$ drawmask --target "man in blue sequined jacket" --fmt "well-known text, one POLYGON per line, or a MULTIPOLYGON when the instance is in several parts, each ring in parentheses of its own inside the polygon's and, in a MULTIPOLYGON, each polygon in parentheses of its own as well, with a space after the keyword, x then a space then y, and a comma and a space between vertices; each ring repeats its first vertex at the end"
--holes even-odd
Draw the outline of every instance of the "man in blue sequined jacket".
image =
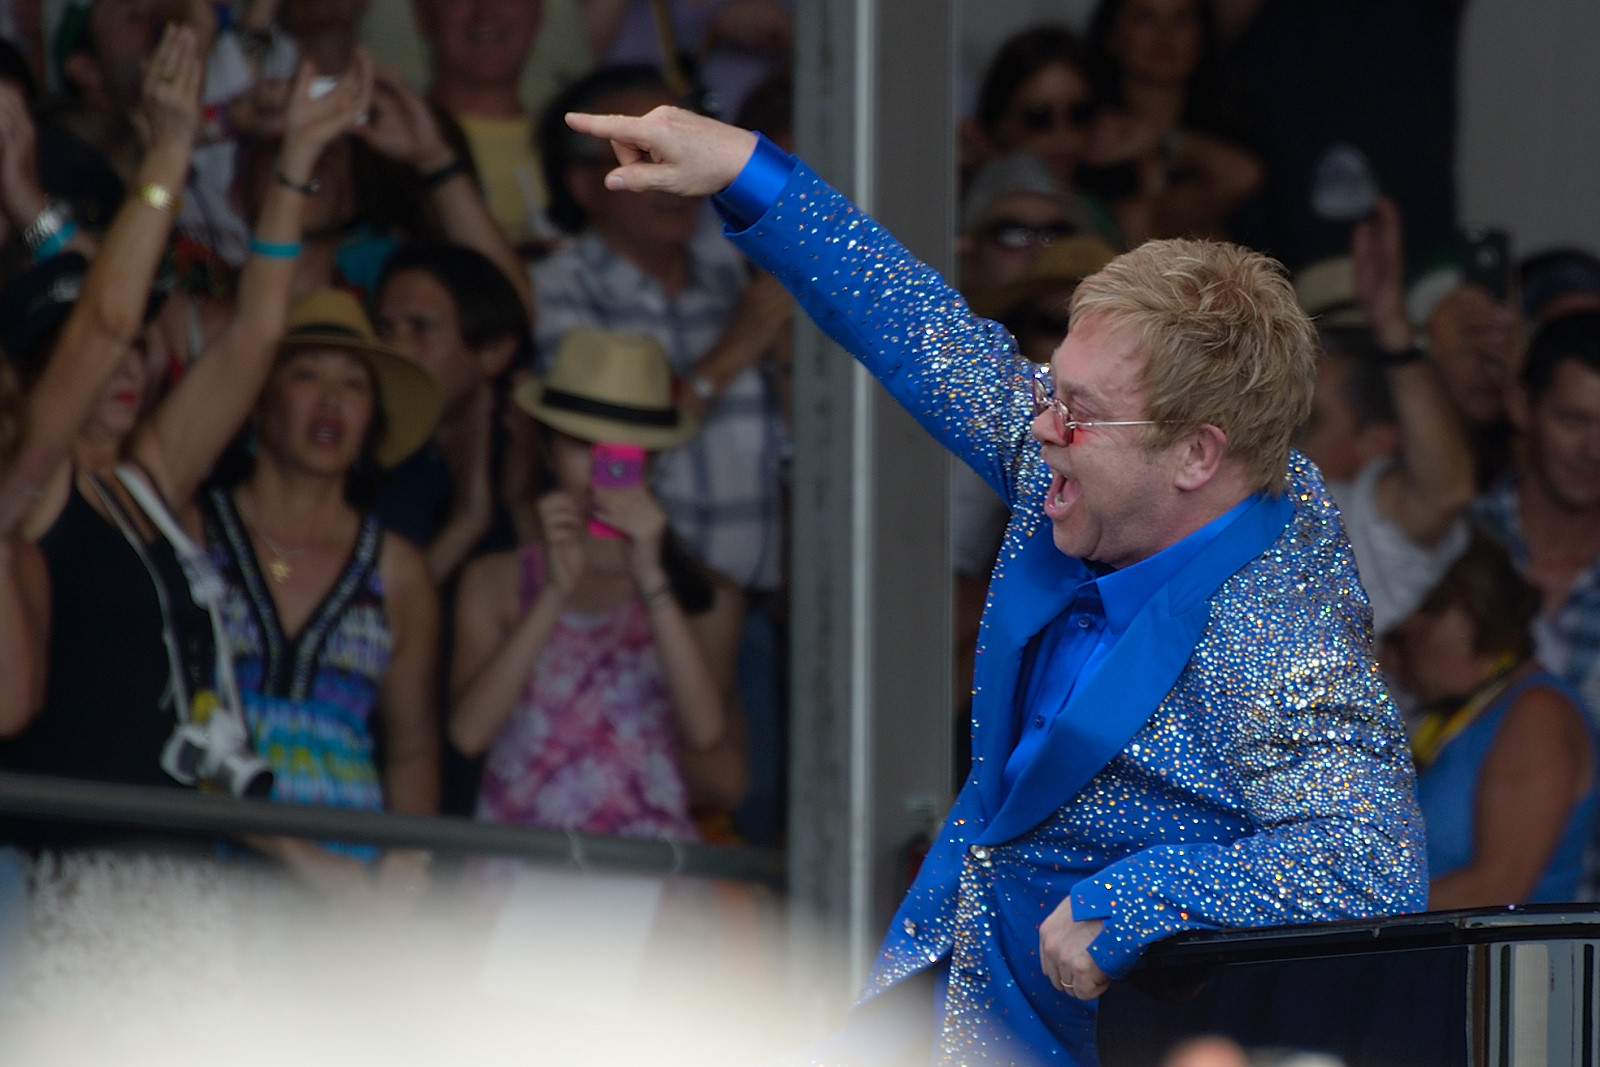
POLYGON ((1371 653, 1370 613, 1341 524, 1314 467, 1289 449, 1290 434, 1308 413, 1315 375, 1314 334, 1276 263, 1234 245, 1193 241, 1153 242, 1120 257, 1076 290, 1069 333, 1046 372, 1035 372, 1000 325, 976 318, 943 280, 800 162, 755 135, 671 108, 640 118, 571 116, 574 127, 612 140, 622 165, 606 179, 613 187, 714 196, 732 240, 786 285, 823 329, 856 355, 923 425, 991 483, 1012 509, 984 617, 973 699, 973 770, 887 935, 856 1014, 907 977, 932 968, 938 983, 937 1063, 1094 1062, 1094 1001, 1154 941, 1184 930, 1374 917, 1424 908, 1427 870, 1408 745, 1371 653))

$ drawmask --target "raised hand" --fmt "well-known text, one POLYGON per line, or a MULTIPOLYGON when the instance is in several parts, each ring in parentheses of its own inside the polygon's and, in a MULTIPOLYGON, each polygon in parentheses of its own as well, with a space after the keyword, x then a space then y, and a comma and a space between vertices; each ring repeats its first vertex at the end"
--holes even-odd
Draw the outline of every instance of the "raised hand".
POLYGON ((24 97, 14 82, 0 80, 0 207, 14 228, 21 231, 45 208, 46 199, 39 182, 36 152, 36 131, 24 97))
POLYGON ((569 494, 558 490, 545 494, 537 504, 544 550, 544 562, 548 583, 564 597, 575 589, 587 565, 584 514, 579 502, 569 494))
POLYGON ((757 143, 756 134, 677 107, 661 106, 641 117, 568 113, 566 120, 571 129, 610 141, 621 165, 604 179, 609 190, 664 191, 683 196, 706 196, 723 190, 736 178, 750 158, 757 143))
POLYGON ((666 514, 654 497, 642 485, 619 489, 597 488, 593 490, 593 508, 595 518, 625 535, 629 541, 629 565, 636 583, 644 593, 660 587, 665 578, 661 562, 661 545, 667 526, 666 514))
POLYGON ((406 163, 424 173, 449 165, 455 159, 455 153, 446 141, 429 105, 396 74, 389 71, 379 71, 374 78, 373 120, 356 131, 368 144, 384 155, 406 163))
POLYGON ((1399 352, 1411 347, 1414 335, 1405 313, 1404 274, 1400 214, 1392 199, 1380 196, 1371 215, 1353 227, 1351 249, 1355 295, 1365 313, 1374 339, 1383 350, 1399 352))
POLYGON ((284 117, 284 138, 278 166, 285 177, 300 183, 308 181, 317 161, 327 144, 364 121, 371 107, 373 79, 373 63, 365 48, 356 47, 350 65, 327 92, 314 96, 311 86, 317 71, 309 61, 302 61, 292 84, 284 117))
POLYGON ((200 94, 204 70, 196 30, 186 25, 168 24, 146 70, 139 107, 131 117, 136 130, 148 151, 163 150, 189 152, 194 143, 201 116, 200 94))

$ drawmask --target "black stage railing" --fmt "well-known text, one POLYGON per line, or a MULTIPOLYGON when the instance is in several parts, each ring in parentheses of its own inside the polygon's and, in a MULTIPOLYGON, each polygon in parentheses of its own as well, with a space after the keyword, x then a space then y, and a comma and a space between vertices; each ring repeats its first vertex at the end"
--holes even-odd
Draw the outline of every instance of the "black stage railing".
POLYGON ((785 855, 777 849, 624 838, 535 829, 446 816, 424 816, 275 803, 181 790, 125 785, 0 772, 0 826, 8 819, 30 819, 182 834, 226 836, 264 834, 367 843, 375 846, 419 848, 447 854, 490 854, 536 861, 570 863, 580 867, 760 883, 783 892, 787 879, 785 855))

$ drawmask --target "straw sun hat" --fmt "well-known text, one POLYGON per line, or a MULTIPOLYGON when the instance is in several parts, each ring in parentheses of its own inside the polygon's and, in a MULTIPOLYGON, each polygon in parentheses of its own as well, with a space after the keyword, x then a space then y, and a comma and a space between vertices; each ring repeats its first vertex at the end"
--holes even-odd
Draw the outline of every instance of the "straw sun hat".
POLYGON ((405 353, 381 343, 356 299, 343 291, 324 287, 305 296, 291 307, 278 351, 285 353, 307 348, 333 348, 347 351, 364 361, 373 373, 379 407, 383 413, 384 429, 374 448, 374 457, 383 468, 393 467, 416 451, 430 437, 442 414, 442 399, 432 376, 420 362, 405 353))
POLYGON ((650 336, 576 327, 568 331, 557 350, 547 376, 522 383, 514 392, 514 401, 537 420, 581 440, 635 444, 649 450, 669 449, 692 438, 699 428, 696 420, 676 405, 673 394, 673 376, 668 358, 660 343, 650 336))

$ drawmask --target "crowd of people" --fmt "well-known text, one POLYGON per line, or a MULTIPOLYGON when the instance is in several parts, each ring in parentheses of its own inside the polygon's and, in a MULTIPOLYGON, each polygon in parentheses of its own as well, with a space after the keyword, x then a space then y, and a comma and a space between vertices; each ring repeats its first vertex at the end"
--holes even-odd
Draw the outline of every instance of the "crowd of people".
MULTIPOLYGON (((567 111, 641 115, 664 103, 710 111, 790 145, 792 6, 784 0, 654 3, 643 0, 416 0, 413 15, 376 26, 362 3, 253 0, 231 8, 195 0, 11 1, 0 56, 0 760, 6 771, 261 794, 286 802, 456 815, 597 833, 779 844, 782 836, 786 716, 784 634, 791 298, 733 249, 703 201, 608 188, 612 148, 564 123, 567 111), (593 59, 552 81, 529 58, 556 50, 593 59)), ((1344 516, 1389 682, 1412 719, 1436 908, 1600 897, 1596 718, 1600 702, 1600 259, 1573 249, 1495 265, 1425 269, 1458 250, 1385 141, 1278 144, 1260 89, 1264 38, 1301 27, 1218 17, 1206 0, 1102 0, 1085 30, 1034 26, 1000 46, 962 126, 957 284, 976 313, 1004 324, 1026 358, 1044 365, 1063 337, 1075 285, 1145 239, 1193 235, 1248 240, 1283 259, 1322 335, 1317 396, 1297 446, 1320 467, 1344 516), (1291 212, 1284 189, 1312 190, 1291 212)), ((968 690, 980 613, 1008 513, 983 480, 961 467, 953 483, 956 690, 968 690)), ((413 870, 416 854, 258 837, 245 844, 329 888, 413 870)), ((62 827, 14 825, 13 844, 62 844, 62 827)))

